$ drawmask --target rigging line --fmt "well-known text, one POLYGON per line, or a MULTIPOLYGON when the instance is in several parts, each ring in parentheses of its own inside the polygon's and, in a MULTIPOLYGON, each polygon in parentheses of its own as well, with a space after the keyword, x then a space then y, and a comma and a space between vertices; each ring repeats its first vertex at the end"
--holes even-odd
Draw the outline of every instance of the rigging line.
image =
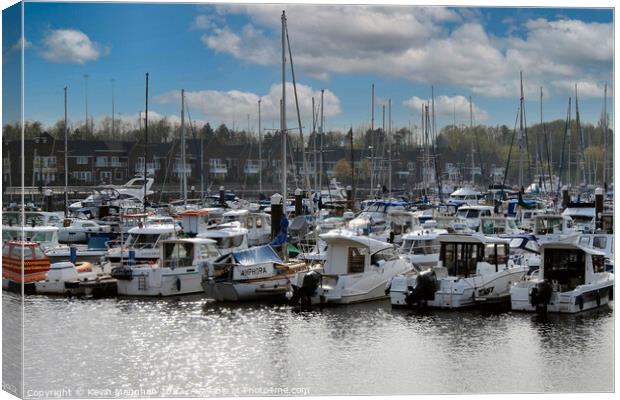
POLYGON ((504 194, 504 188, 506 184, 507 177, 510 165, 511 156, 515 138, 517 125, 521 111, 520 105, 517 114, 513 130, 513 134, 511 140, 511 144, 510 146, 506 164, 502 186, 501 190, 502 198, 503 200, 504 194))
POLYGON ((567 118, 565 124, 565 128, 563 138, 560 166, 558 184, 556 194, 556 198, 559 197, 560 187, 562 183, 562 177, 564 168, 565 154, 566 140, 567 134, 570 128, 569 126, 570 122, 571 102, 571 98, 569 97, 568 105, 567 118))

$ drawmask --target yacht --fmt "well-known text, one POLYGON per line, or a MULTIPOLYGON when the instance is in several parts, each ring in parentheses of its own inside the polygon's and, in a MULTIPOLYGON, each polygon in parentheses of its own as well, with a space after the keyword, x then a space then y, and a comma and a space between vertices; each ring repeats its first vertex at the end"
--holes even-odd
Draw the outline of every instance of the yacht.
POLYGON ((552 241, 558 241, 577 237, 578 233, 573 221, 569 216, 553 214, 539 214, 534 217, 533 226, 533 233, 537 238, 540 243, 552 241))
POLYGON ((480 224, 480 218, 484 217, 488 217, 492 216, 494 212, 494 206, 476 205, 465 205, 460 207, 457 211, 456 215, 464 221, 471 230, 477 231, 480 224))
POLYGON ((609 303, 613 294, 614 274, 605 270, 604 253, 597 250, 567 241, 558 241, 542 244, 540 248, 542 261, 541 269, 534 273, 527 280, 514 284, 510 290, 511 298, 511 306, 513 310, 526 311, 569 313, 575 313, 599 307, 609 303))
POLYGON ((117 285, 118 294, 130 296, 168 296, 189 294, 202 292, 201 282, 205 273, 206 265, 217 258, 220 254, 213 240, 198 238, 160 240, 158 245, 160 253, 158 261, 154 264, 126 265, 117 267, 112 270, 112 276, 118 280, 117 285))
POLYGON ((528 268, 528 275, 540 268, 541 262, 539 246, 536 237, 531 234, 524 233, 522 234, 518 234, 502 235, 501 237, 510 241, 509 243, 510 251, 510 257, 515 264, 527 266, 528 268))
POLYGON ((447 202, 448 205, 476 205, 479 203, 479 199, 482 197, 482 193, 470 187, 464 187, 458 189, 451 193, 447 202))
POLYGON ((570 217, 573 221, 577 230, 581 232, 593 232, 595 225, 595 208, 594 203, 568 203, 567 207, 563 210, 561 215, 570 217))
POLYGON ((222 254, 226 254, 231 252, 243 250, 248 248, 248 229, 242 227, 239 221, 225 223, 219 224, 214 228, 208 230, 198 234, 197 237, 211 239, 215 241, 217 247, 222 254))
POLYGON ((524 231, 518 227, 515 219, 511 217, 498 217, 500 216, 492 217, 487 216, 483 217, 480 217, 480 224, 478 230, 478 232, 484 235, 489 236, 493 236, 511 234, 517 234, 524 233, 524 231))
POLYGON ((87 243, 90 235, 96 233, 110 233, 112 228, 108 225, 101 225, 95 221, 78 218, 65 218, 62 223, 62 227, 59 228, 58 237, 59 242, 64 243, 87 243))
POLYGON ((512 283, 519 281, 525 275, 527 268, 513 263, 509 258, 508 241, 499 238, 489 237, 478 234, 445 234, 438 237, 440 244, 440 258, 438 264, 422 272, 412 271, 395 277, 388 286, 392 305, 396 307, 423 306, 439 308, 456 309, 491 303, 497 303, 509 300, 509 290, 512 283))
POLYGON ((293 304, 300 304, 305 307, 314 304, 347 304, 381 299, 387 297, 385 290, 386 285, 391 278, 397 275, 413 269, 413 264, 399 256, 394 245, 365 236, 359 236, 347 230, 334 230, 319 236, 327 244, 326 259, 322 267, 308 271, 298 273, 291 281, 291 291, 289 295, 293 304))
POLYGON ((385 231, 389 226, 389 213, 395 210, 405 210, 407 203, 400 201, 391 201, 377 200, 374 201, 354 218, 349 221, 347 225, 350 229, 363 232, 366 234, 385 231))
POLYGON ((277 299, 284 300, 287 292, 290 288, 290 281, 297 272, 307 270, 306 263, 298 261, 284 262, 270 245, 266 245, 233 252, 222 256, 213 263, 202 282, 202 286, 207 296, 218 301, 245 301, 269 299, 277 299))

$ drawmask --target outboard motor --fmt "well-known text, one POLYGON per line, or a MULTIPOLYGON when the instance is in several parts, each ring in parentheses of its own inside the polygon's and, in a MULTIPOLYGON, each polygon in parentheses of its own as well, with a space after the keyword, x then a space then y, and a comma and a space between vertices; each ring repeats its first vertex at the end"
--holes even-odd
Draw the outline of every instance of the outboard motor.
POLYGON ((535 307, 537 312, 543 314, 547 312, 547 307, 550 302, 552 293, 552 287, 550 283, 546 280, 538 283, 531 291, 530 294, 530 301, 531 305, 535 307))
POLYGON ((290 300, 292 304, 300 304, 304 308, 310 308, 311 304, 311 298, 315 295, 320 283, 321 278, 321 274, 317 271, 311 271, 304 275, 301 287, 295 286, 297 285, 292 285, 293 293, 291 300, 290 300))
POLYGON ((405 298, 405 301, 410 307, 417 303, 419 308, 422 304, 426 304, 427 301, 435 299, 435 293, 437 289, 437 281, 435 272, 431 270, 426 270, 418 274, 416 278, 416 287, 408 287, 408 292, 405 298))

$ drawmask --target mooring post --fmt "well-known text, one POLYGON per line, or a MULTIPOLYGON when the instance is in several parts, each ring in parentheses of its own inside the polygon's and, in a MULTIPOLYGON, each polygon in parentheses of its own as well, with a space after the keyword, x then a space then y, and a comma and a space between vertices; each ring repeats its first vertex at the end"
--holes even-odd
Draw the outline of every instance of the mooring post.
POLYGON ((298 187, 295 191, 295 216, 298 216, 303 214, 302 207, 302 199, 303 191, 299 188, 298 187))
POLYGON ((283 212, 283 197, 278 193, 271 196, 271 235, 272 241, 276 237, 279 231, 283 212))
POLYGON ((601 228, 601 217, 604 210, 604 189, 599 187, 595 189, 595 230, 601 228))

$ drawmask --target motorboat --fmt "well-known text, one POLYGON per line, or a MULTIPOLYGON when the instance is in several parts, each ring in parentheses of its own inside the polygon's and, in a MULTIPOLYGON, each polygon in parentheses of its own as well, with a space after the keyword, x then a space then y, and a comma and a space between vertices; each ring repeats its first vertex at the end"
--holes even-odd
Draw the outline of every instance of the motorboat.
POLYGON ((57 262, 68 261, 74 258, 73 262, 84 262, 99 263, 104 259, 109 249, 110 236, 107 234, 97 234, 89 237, 88 243, 85 245, 60 245, 46 250, 45 253, 50 259, 52 263, 57 262))
POLYGON ((404 258, 399 256, 396 247, 392 244, 374 239, 367 236, 360 236, 348 230, 333 230, 319 236, 327 244, 326 259, 322 267, 308 271, 300 272, 292 279, 290 296, 292 303, 307 306, 313 304, 348 304, 382 299, 387 297, 385 290, 386 284, 392 277, 413 269, 413 264, 404 258))
POLYGON ((480 223, 480 219, 483 217, 488 217, 492 216, 494 212, 494 206, 476 205, 462 205, 457 211, 456 215, 462 219, 467 225, 471 229, 475 231, 478 230, 480 223))
POLYGON ((151 264, 125 265, 113 268, 111 276, 117 279, 117 290, 119 295, 136 296, 169 296, 189 294, 202 292, 201 282, 205 273, 207 264, 217 258, 220 254, 213 240, 199 238, 163 239, 157 244, 160 254, 158 262, 151 264))
POLYGON ((479 200, 482 196, 482 193, 470 187, 464 187, 456 190, 450 194, 447 204, 452 205, 478 205, 479 200))
POLYGON ((35 282, 45 280, 51 264, 41 248, 39 243, 31 241, 17 240, 8 240, 4 242, 2 252, 2 287, 4 289, 21 293, 23 288, 24 293, 35 293, 35 282))
POLYGON ((305 262, 296 261, 284 262, 270 245, 265 245, 232 252, 217 259, 210 268, 207 276, 203 279, 202 284, 207 297, 220 301, 248 301, 253 300, 276 299, 284 300, 286 294, 290 289, 290 283, 295 274, 309 269, 305 262))
POLYGON ((108 225, 102 225, 94 221, 78 218, 65 218, 58 232, 58 239, 60 243, 87 243, 90 235, 97 233, 107 233, 111 232, 111 227, 108 225))
POLYGON ((422 267, 436 265, 439 260, 440 246, 438 239, 439 235, 448 233, 448 230, 437 228, 437 224, 433 221, 427 221, 423 226, 403 235, 402 244, 400 248, 401 255, 409 261, 414 264, 422 267))
POLYGON ((570 238, 577 238, 578 232, 571 217, 565 215, 551 214, 539 214, 534 217, 533 228, 533 233, 537 238, 540 243, 552 241, 561 241, 570 238))
POLYGON ((507 240, 494 237, 487 237, 476 233, 474 234, 446 234, 437 236, 440 243, 440 258, 438 264, 421 272, 413 271, 394 277, 389 286, 391 304, 396 307, 426 306, 436 308, 459 309, 484 304, 493 304, 509 301, 509 291, 512 284, 522 279, 527 271, 526 267, 514 264, 509 258, 509 246, 507 240))
POLYGON ((374 201, 354 218, 348 221, 347 227, 365 234, 380 232, 385 231, 389 226, 389 213, 395 210, 406 210, 407 203, 400 201, 391 201, 377 200, 374 201))
POLYGON ((577 244, 569 241, 546 242, 540 246, 542 264, 539 271, 532 274, 528 279, 514 284, 510 290, 512 310, 519 311, 555 312, 562 313, 575 313, 596 308, 608 304, 613 295, 614 274, 605 270, 604 253, 595 249, 577 244))
POLYGON ((561 215, 570 217, 573 221, 577 230, 581 232, 593 232, 595 225, 595 207, 594 203, 571 203, 573 202, 567 204, 566 208, 563 210, 561 215))
POLYGON ((150 225, 140 225, 129 230, 126 242, 121 246, 111 247, 106 254, 106 260, 115 264, 121 262, 122 258, 124 262, 128 262, 131 256, 136 264, 147 263, 149 262, 154 263, 159 259, 160 253, 158 246, 160 241, 175 238, 180 230, 179 225, 165 224, 156 224, 150 225))
POLYGON ((235 210, 230 210, 223 213, 222 223, 226 223, 238 221, 240 225, 248 230, 248 246, 254 246, 263 245, 269 243, 271 239, 271 217, 269 214, 260 212, 251 212, 246 209, 239 209, 235 210))
POLYGON ((214 228, 208 230, 198 234, 197 237, 211 239, 215 241, 217 247, 222 254, 226 254, 231 252, 243 250, 248 248, 248 229, 242 227, 239 221, 225 223, 219 224, 214 228))
POLYGON ((529 274, 540 268, 541 262, 539 246, 538 242, 535 236, 531 234, 523 233, 521 234, 516 234, 502 235, 501 237, 510 241, 509 243, 510 251, 510 257, 515 264, 527 266, 529 274))
POLYGON ((515 218, 509 217, 505 217, 495 216, 491 217, 485 216, 480 218, 480 224, 478 228, 478 232, 484 235, 489 236, 493 236, 510 234, 514 234, 525 233, 522 229, 518 228, 515 218))
POLYGON ((71 295, 79 295, 85 293, 85 288, 80 286, 80 282, 95 281, 101 273, 100 269, 90 262, 73 263, 68 261, 60 262, 51 263, 50 268, 44 280, 34 282, 36 294, 71 295))
POLYGON ((44 251, 59 247, 58 234, 59 228, 55 226, 50 226, 42 225, 44 226, 30 225, 25 226, 13 225, 8 226, 2 225, 2 236, 3 242, 13 240, 32 242, 37 242, 44 251))

